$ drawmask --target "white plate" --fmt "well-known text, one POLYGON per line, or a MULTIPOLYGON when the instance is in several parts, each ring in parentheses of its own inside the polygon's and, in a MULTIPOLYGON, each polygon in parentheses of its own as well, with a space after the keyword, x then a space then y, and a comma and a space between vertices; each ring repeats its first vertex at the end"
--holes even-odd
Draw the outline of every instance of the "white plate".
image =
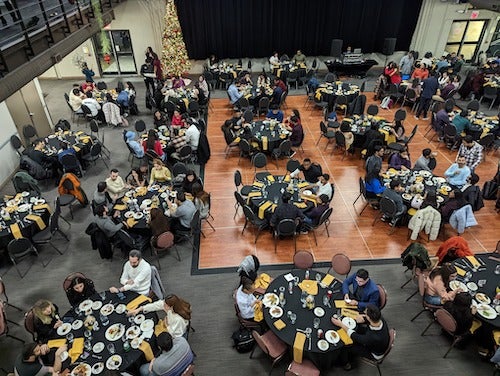
POLYGON ((317 345, 320 350, 324 351, 328 350, 329 346, 328 342, 326 340, 322 339, 318 341, 317 345))
POLYGON ((82 373, 83 371, 85 376, 90 376, 92 372, 91 370, 91 366, 85 363, 81 363, 78 365, 72 370, 71 375, 74 376, 82 376, 82 373))
POLYGON ((156 185, 158 184, 152 186, 151 185, 150 190, 158 190, 160 189, 160 185, 156 185))
POLYGON ((108 358, 108 359, 106 362, 106 367, 110 370, 115 370, 119 369, 119 368, 122 363, 122 358, 120 355, 116 354, 115 354, 108 358))
POLYGON ((106 330, 105 334, 105 338, 110 341, 115 341, 121 338, 123 335, 125 331, 125 327, 121 324, 117 323, 112 325, 106 330))
POLYGON ((126 305, 124 304, 120 304, 116 306, 115 311, 117 314, 121 314, 125 312, 126 310, 126 305))
POLYGON ((135 349, 139 348, 143 340, 141 337, 135 337, 130 343, 131 347, 135 349))
POLYGON ((92 308, 93 310, 97 310, 101 309, 102 305, 102 301, 95 301, 94 303, 93 301, 92 308))
POLYGON ((448 192, 452 190, 453 189, 449 186, 445 185, 444 184, 441 188, 448 192))
POLYGON ((446 179, 442 177, 437 177, 435 178, 437 183, 442 184, 446 182, 446 179))
POLYGON ((100 374, 104 369, 104 363, 102 362, 97 362, 99 363, 95 363, 92 367, 92 374, 100 374))
POLYGON ((69 353, 66 351, 65 351, 61 354, 60 355, 61 362, 63 362, 69 357, 69 353))
POLYGON ((486 295, 483 293, 476 293, 475 296, 476 301, 480 304, 489 304, 491 303, 491 299, 486 295))
POLYGON ((140 328, 137 326, 133 326, 129 328, 128 328, 126 332, 126 338, 129 339, 133 339, 137 337, 141 334, 140 328))
POLYGON ((36 199, 34 202, 35 205, 40 205, 45 203, 45 200, 43 199, 36 199))
POLYGON ((309 196, 312 195, 312 191, 310 190, 304 190, 303 193, 303 195, 309 196))
POLYGON ((17 205, 17 203, 14 199, 10 199, 12 200, 7 201, 6 205, 8 206, 6 207, 12 207, 17 205))
POLYGON ((27 197, 31 194, 29 192, 25 191, 24 190, 21 194, 22 197, 27 197))
POLYGON ((134 319, 134 323, 138 325, 142 324, 143 321, 144 323, 145 317, 143 314, 139 314, 137 315, 136 315, 134 319))
POLYGON ((328 330, 325 334, 325 337, 327 341, 333 344, 335 344, 339 342, 340 341, 340 337, 338 333, 336 331, 332 330, 328 330))
POLYGON ((283 314, 283 309, 279 306, 272 306, 269 311, 271 316, 274 318, 280 318, 283 314))
POLYGON ((465 284, 461 282, 456 280, 453 280, 449 282, 449 286, 452 291, 456 290, 460 288, 463 292, 468 291, 467 287, 465 284))
POLYGON ((325 313, 324 309, 320 307, 316 307, 314 310, 314 314, 318 317, 323 317, 325 313))
POLYGON ((164 192, 160 194, 160 197, 164 199, 167 199, 168 197, 168 193, 166 192, 164 192))
POLYGON ((150 319, 147 319, 141 323, 140 328, 144 332, 152 330, 154 327, 154 321, 150 319))
POLYGON ((103 342, 99 342, 95 343, 92 349, 93 352, 97 354, 98 353, 102 352, 104 350, 105 346, 103 342))
POLYGON ((124 214, 125 218, 130 218, 134 216, 134 212, 130 211, 128 211, 124 214))
POLYGON ((152 201, 151 199, 144 199, 141 204, 142 207, 142 205, 147 206, 151 205, 152 201))
POLYGON ((266 293, 262 301, 265 307, 270 307, 278 305, 279 301, 279 297, 276 294, 272 293, 266 293))
POLYGON ((114 306, 110 303, 109 303, 105 305, 100 309, 100 313, 105 316, 107 316, 111 314, 114 310, 114 306))
POLYGON ((63 323, 62 325, 57 328, 57 334, 61 336, 63 336, 67 334, 71 331, 72 328, 71 324, 67 323, 63 323))
POLYGON ((27 212, 30 209, 31 205, 29 204, 23 204, 19 206, 17 211, 23 213, 23 212, 27 212))
POLYGON ((79 304, 79 309, 84 312, 91 308, 93 303, 92 300, 86 299, 88 300, 85 300, 79 304))
POLYGON ((134 213, 133 215, 134 219, 139 219, 143 218, 144 214, 143 216, 143 213, 139 212, 138 213, 134 213))
POLYGON ((402 198, 407 200, 411 200, 413 196, 411 194, 407 193, 403 193, 402 196, 402 198))
POLYGON ((72 326, 71 324, 73 330, 77 330, 81 328, 83 325, 83 321, 78 319, 74 321, 73 320, 72 326))
POLYGON ((441 196, 437 196, 437 202, 440 203, 444 202, 444 198, 441 196))
POLYGON ((467 288, 471 291, 477 291, 478 287, 476 283, 472 282, 468 282, 466 286, 467 286, 467 288))
POLYGON ((345 325, 350 329, 355 329, 356 327, 356 321, 352 318, 348 317, 344 317, 342 320, 342 323, 345 325))
POLYGON ((487 319, 495 319, 498 315, 496 311, 491 306, 484 304, 480 304, 477 308, 477 312, 483 317, 487 319))

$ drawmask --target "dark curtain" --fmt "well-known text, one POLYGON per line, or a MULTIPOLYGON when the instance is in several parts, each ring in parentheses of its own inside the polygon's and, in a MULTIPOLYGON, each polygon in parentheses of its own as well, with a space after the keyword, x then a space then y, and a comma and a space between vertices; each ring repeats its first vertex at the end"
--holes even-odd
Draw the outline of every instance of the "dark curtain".
POLYGON ((362 49, 364 53, 381 52, 385 38, 397 38, 396 50, 408 50, 423 0, 176 0, 177 9, 189 57, 193 59, 204 59, 213 53, 219 58, 258 57, 268 57, 275 51, 292 57, 297 49, 301 49, 305 55, 330 55, 331 39, 342 39, 344 51, 348 46, 362 49))

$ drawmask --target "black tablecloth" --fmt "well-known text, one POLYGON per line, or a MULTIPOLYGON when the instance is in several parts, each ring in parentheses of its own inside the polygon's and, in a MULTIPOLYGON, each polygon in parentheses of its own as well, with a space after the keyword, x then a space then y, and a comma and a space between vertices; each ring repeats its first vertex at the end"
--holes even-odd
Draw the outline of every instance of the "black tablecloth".
POLYGON ((338 62, 325 61, 325 64, 330 72, 335 73, 339 75, 358 76, 365 77, 368 70, 373 66, 378 64, 378 62, 374 60, 368 59, 361 63, 353 64, 345 64, 338 62))
POLYGON ((319 93, 321 96, 321 101, 329 103, 329 110, 332 110, 338 96, 341 95, 345 96, 347 100, 347 104, 353 102, 359 94, 359 86, 349 84, 349 89, 342 87, 347 83, 341 83, 339 80, 335 83, 327 83, 321 84, 315 92, 316 97, 319 93))
POLYGON ((90 148, 92 144, 92 138, 87 143, 80 139, 82 137, 91 137, 84 133, 77 135, 75 132, 69 131, 64 132, 59 132, 56 134, 51 134, 45 139, 46 143, 46 147, 45 151, 48 155, 52 155, 57 156, 57 151, 61 148, 59 143, 64 142, 68 143, 72 147, 77 147, 77 157, 90 153, 90 148))
POLYGON ((258 141, 260 150, 264 152, 272 152, 274 149, 279 147, 280 143, 288 137, 288 132, 283 133, 284 131, 280 128, 279 124, 275 125, 274 129, 271 129, 270 121, 255 121, 251 125, 252 140, 258 141), (262 137, 267 137, 267 148, 263 142, 262 137))
MULTIPOLYGON (((128 318, 125 312, 121 314, 114 312, 107 316, 109 320, 109 324, 105 326, 101 323, 99 311, 93 311, 92 315, 96 318, 99 326, 99 331, 92 331, 92 338, 91 340, 92 346, 98 342, 103 342, 105 346, 104 350, 98 354, 95 354, 91 351, 84 350, 84 355, 86 352, 90 355, 84 359, 78 358, 77 362, 84 362, 92 366, 96 363, 101 362, 106 363, 107 359, 112 355, 107 348, 108 343, 113 343, 115 348, 115 353, 122 357, 122 362, 119 371, 132 370, 136 375, 139 365, 146 363, 144 354, 141 350, 131 348, 126 352, 123 347, 124 343, 121 339, 113 341, 108 341, 105 337, 106 330, 112 325, 118 323, 124 324, 127 329, 135 324, 129 322, 128 318)), ((139 296, 137 292, 129 291, 123 292, 124 300, 120 299, 118 294, 113 294, 106 290, 106 296, 103 301, 99 294, 93 295, 90 300, 103 302, 103 304, 112 303, 115 307, 119 304, 127 304, 139 296)), ((76 315, 74 308, 64 315, 63 321, 70 323, 77 319, 85 320, 85 314, 76 315)), ((150 345, 154 356, 158 355, 160 351, 157 347, 156 342, 156 336, 154 335, 147 341, 150 345)), ((71 330, 75 338, 84 338, 85 327, 83 325, 79 330, 71 330)), ((147 319, 152 319, 156 324, 159 320, 155 312, 145 314, 147 319)), ((69 362, 69 357, 65 364, 69 362)))
MULTIPOLYGON (((273 323, 279 319, 272 318, 268 308, 263 308, 265 321, 272 331, 284 342, 293 347, 294 340, 298 329, 305 330, 307 327, 312 328, 311 341, 311 351, 308 350, 308 340, 306 340, 303 353, 305 358, 309 359, 315 363, 317 367, 323 370, 331 368, 340 354, 340 349, 345 345, 340 341, 334 345, 329 343, 329 349, 325 351, 320 350, 317 346, 317 330, 313 328, 313 319, 316 317, 312 311, 302 307, 301 296, 301 288, 293 285, 292 294, 288 292, 289 284, 282 274, 273 280, 266 291, 266 293, 273 292, 279 295, 279 288, 284 286, 286 303, 282 308, 284 312, 281 320, 287 324, 285 328, 278 330, 273 323), (295 324, 292 324, 287 314, 288 311, 294 312, 297 316, 295 324)), ((342 299, 341 282, 335 279, 330 286, 323 288, 318 285, 318 293, 315 297, 315 303, 316 307, 322 307, 325 311, 324 316, 320 318, 320 327, 325 333, 329 330, 336 330, 340 329, 331 323, 331 317, 339 311, 332 301, 342 299), (329 289, 333 292, 330 302, 331 307, 323 305, 323 298, 329 289)), ((305 275, 305 270, 292 270, 291 275, 299 277, 299 282, 303 280, 305 275)), ((310 270, 310 279, 314 280, 317 273, 324 277, 326 273, 310 270)))

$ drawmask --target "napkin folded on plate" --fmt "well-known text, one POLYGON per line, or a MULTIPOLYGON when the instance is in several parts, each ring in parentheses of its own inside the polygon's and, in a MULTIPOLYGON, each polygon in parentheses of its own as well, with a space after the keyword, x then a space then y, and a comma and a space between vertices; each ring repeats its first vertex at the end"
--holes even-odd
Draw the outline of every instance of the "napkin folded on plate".
POLYGON ((164 320, 159 320, 157 324, 155 325, 154 332, 155 336, 160 336, 158 335, 164 332, 167 332, 167 328, 165 324, 164 320))
POLYGON ((466 256, 467 260, 474 266, 472 267, 480 267, 481 265, 477 259, 476 260, 475 256, 466 256))
POLYGON ((284 182, 290 182, 291 178, 290 174, 286 174, 288 175, 285 175, 284 180, 284 182))
POLYGON ((335 277, 329 274, 326 274, 322 281, 321 280, 321 284, 328 286, 334 281, 335 277))
POLYGON ((14 223, 10 225, 10 228, 11 232, 15 239, 18 239, 23 237, 23 236, 20 229, 19 225, 16 223, 14 223))
POLYGON ((301 195, 301 197, 304 201, 305 200, 312 202, 316 205, 316 196, 314 195, 301 195))
POLYGON ((359 312, 355 310, 344 308, 342 308, 341 311, 341 315, 347 317, 349 317, 355 319, 359 314, 359 312))
POLYGON ((353 344, 353 340, 350 338, 345 330, 341 328, 336 332, 338 333, 340 338, 346 346, 347 345, 353 344))
POLYGON ((407 210, 407 214, 411 216, 414 216, 416 214, 417 210, 415 208, 411 208, 407 210))
POLYGON ((84 134, 84 132, 83 131, 79 131, 74 134, 77 136, 84 134))
POLYGON ((137 221, 133 218, 128 218, 126 221, 128 227, 133 227, 139 222, 137 221))
POLYGON ((262 321, 264 317, 263 318, 262 304, 255 304, 254 307, 254 321, 259 322, 261 322, 262 321))
POLYGON ((301 290, 306 292, 311 295, 317 295, 318 293, 318 284, 316 281, 310 280, 302 280, 304 281, 300 282, 298 286, 302 289, 301 290))
POLYGON ((146 302, 150 303, 152 300, 148 297, 144 295, 141 295, 139 296, 130 302, 126 305, 126 309, 129 311, 131 310, 135 310, 141 303, 146 302))
POLYGON ((334 300, 335 307, 338 308, 350 308, 353 306, 348 305, 344 300, 334 300))
POLYGON ((493 336, 496 344, 499 345, 500 345, 500 331, 498 330, 494 330, 493 332, 493 336))
POLYGON ((302 363, 304 344, 305 346, 306 337, 305 333, 299 332, 297 332, 295 338, 293 345, 293 360, 297 363, 302 363))
POLYGON ((146 360, 149 362, 154 358, 154 355, 152 351, 151 347, 149 343, 145 341, 142 341, 139 347, 139 348, 145 355, 146 360))
POLYGON ((68 353, 72 363, 76 362, 76 361, 83 352, 84 344, 84 338, 79 337, 81 338, 75 338, 72 345, 71 349, 69 349, 68 353))
POLYGON ((286 325, 283 321, 284 320, 278 319, 280 320, 275 321, 273 325, 279 330, 280 330, 287 326, 286 325))
POLYGON ((73 145, 72 148, 77 152, 81 151, 81 148, 75 145, 73 145))
POLYGON ((273 203, 270 201, 266 201, 265 203, 259 206, 258 215, 258 216, 260 219, 264 219, 264 214, 267 209, 272 206, 273 203))
POLYGON ((285 133, 281 133, 280 132, 279 137, 282 139, 286 138, 287 135, 285 133))
POLYGON ((56 339, 50 340, 47 342, 47 346, 50 348, 58 348, 65 345, 67 341, 65 338, 60 338, 62 339, 56 339))
POLYGON ((253 284, 255 289, 260 288, 267 289, 272 279, 271 278, 268 274, 264 273, 261 273, 256 279, 253 284))
POLYGON ((466 274, 466 271, 459 267, 455 265, 455 269, 456 269, 458 275, 463 276, 467 275, 466 274))

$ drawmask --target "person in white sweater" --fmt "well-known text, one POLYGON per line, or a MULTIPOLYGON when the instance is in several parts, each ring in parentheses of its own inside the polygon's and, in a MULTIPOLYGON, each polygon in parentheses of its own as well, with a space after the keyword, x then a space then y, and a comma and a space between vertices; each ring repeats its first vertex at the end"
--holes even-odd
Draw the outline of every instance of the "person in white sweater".
POLYGON ((129 253, 129 260, 124 265, 122 274, 120 278, 120 282, 122 286, 118 288, 113 286, 109 290, 110 292, 115 293, 131 290, 144 295, 148 295, 151 287, 151 266, 146 260, 142 259, 142 253, 138 250, 131 250, 129 253))
POLYGON ((173 338, 181 337, 186 333, 191 317, 191 311, 190 304, 177 296, 170 293, 164 300, 159 300, 152 303, 141 306, 134 310, 128 311, 127 316, 136 315, 139 313, 147 313, 155 311, 165 311, 166 315, 164 319, 167 330, 173 338))

